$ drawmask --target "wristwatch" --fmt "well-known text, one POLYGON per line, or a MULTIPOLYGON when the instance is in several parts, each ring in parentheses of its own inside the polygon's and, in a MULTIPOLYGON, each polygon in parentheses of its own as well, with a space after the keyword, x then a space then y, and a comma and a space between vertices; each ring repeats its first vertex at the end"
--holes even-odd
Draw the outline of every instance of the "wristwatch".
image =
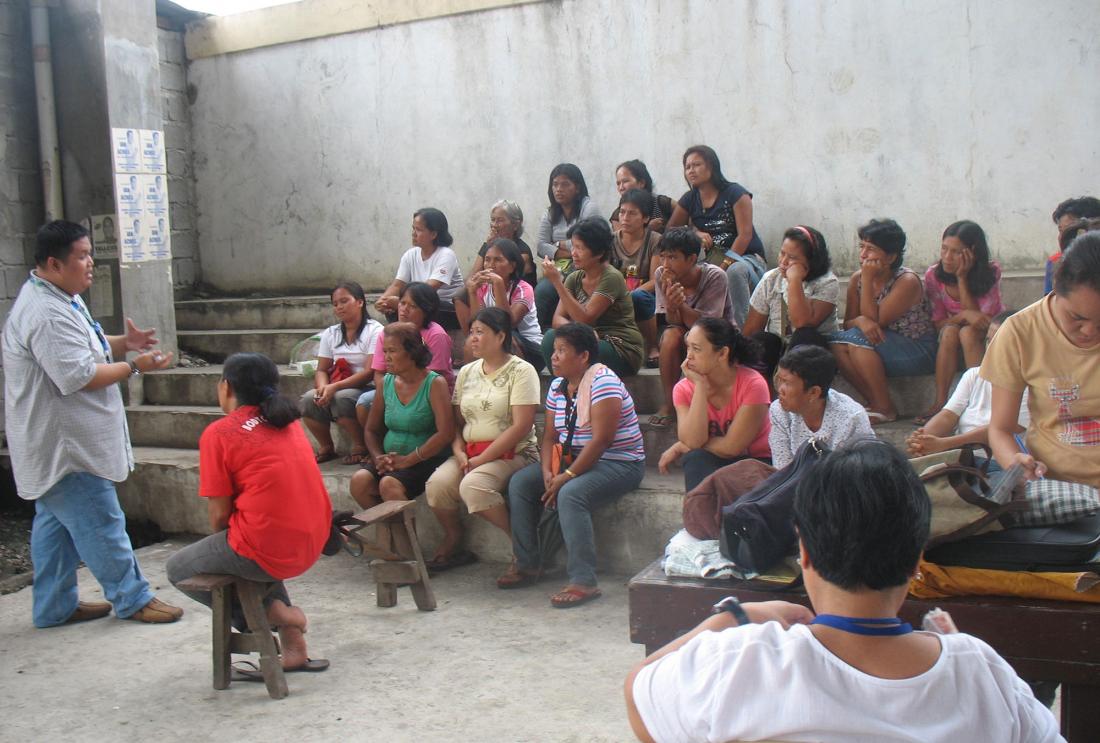
POLYGON ((136 364, 134 360, 129 360, 128 363, 130 367, 130 375, 131 377, 140 375, 141 374, 140 370, 136 364))
POLYGON ((715 615, 727 612, 733 616, 739 626, 752 623, 737 597, 730 596, 722 599, 712 607, 712 614, 715 615))

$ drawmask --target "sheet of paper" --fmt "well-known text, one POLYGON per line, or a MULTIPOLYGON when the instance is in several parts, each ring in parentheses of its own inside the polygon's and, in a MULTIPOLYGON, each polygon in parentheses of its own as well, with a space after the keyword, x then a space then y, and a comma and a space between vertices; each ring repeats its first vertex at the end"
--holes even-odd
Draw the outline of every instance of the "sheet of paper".
POLYGON ((115 173, 137 173, 142 171, 141 144, 141 134, 139 129, 121 128, 112 128, 112 149, 115 173))
POLYGON ((93 270, 93 280, 89 292, 90 297, 89 309, 93 317, 102 317, 112 315, 114 310, 113 294, 114 292, 111 266, 96 266, 93 270))
POLYGON ((144 130, 139 130, 141 145, 141 171, 147 173, 167 174, 163 132, 156 130, 144 130))

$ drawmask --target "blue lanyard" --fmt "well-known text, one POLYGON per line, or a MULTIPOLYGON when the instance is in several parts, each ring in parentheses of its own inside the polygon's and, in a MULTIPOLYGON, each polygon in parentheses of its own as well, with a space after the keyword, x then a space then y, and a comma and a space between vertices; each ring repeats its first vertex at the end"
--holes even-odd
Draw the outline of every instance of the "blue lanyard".
POLYGON ((898 618, 855 618, 829 614, 818 614, 810 624, 819 624, 854 634, 873 636, 899 636, 913 632, 912 626, 898 618))
POLYGON ((111 357, 109 344, 99 322, 93 320, 83 307, 75 300, 70 300, 70 304, 74 310, 86 320, 95 333, 101 344, 105 356, 109 361, 111 357))

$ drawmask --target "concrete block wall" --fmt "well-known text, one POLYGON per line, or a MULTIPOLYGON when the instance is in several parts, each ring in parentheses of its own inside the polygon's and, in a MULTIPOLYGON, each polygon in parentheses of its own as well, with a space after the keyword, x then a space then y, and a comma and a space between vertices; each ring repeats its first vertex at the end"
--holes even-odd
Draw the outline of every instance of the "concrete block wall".
MULTIPOLYGON (((33 240, 35 231, 45 216, 40 176, 35 99, 28 7, 24 0, 0 0, 0 326, 5 321, 12 304, 26 278, 33 256, 33 240)), ((2 411, 2 370, 0 370, 0 437, 5 429, 2 411)))
POLYGON ((187 65, 183 44, 183 32, 161 27, 158 31, 163 127, 165 135, 170 209, 173 283, 177 298, 187 297, 200 276, 194 172, 193 168, 190 108, 188 98, 187 65))

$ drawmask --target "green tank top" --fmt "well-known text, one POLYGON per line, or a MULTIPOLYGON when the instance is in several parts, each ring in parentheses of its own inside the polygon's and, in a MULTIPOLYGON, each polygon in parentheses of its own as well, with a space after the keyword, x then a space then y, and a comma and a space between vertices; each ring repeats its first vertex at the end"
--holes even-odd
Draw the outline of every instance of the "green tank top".
POLYGON ((413 399, 406 405, 400 401, 396 392, 393 374, 386 374, 383 381, 384 421, 387 431, 382 442, 385 453, 394 452, 400 455, 407 455, 426 442, 437 430, 434 415, 430 403, 430 390, 433 380, 440 375, 430 370, 413 399))

